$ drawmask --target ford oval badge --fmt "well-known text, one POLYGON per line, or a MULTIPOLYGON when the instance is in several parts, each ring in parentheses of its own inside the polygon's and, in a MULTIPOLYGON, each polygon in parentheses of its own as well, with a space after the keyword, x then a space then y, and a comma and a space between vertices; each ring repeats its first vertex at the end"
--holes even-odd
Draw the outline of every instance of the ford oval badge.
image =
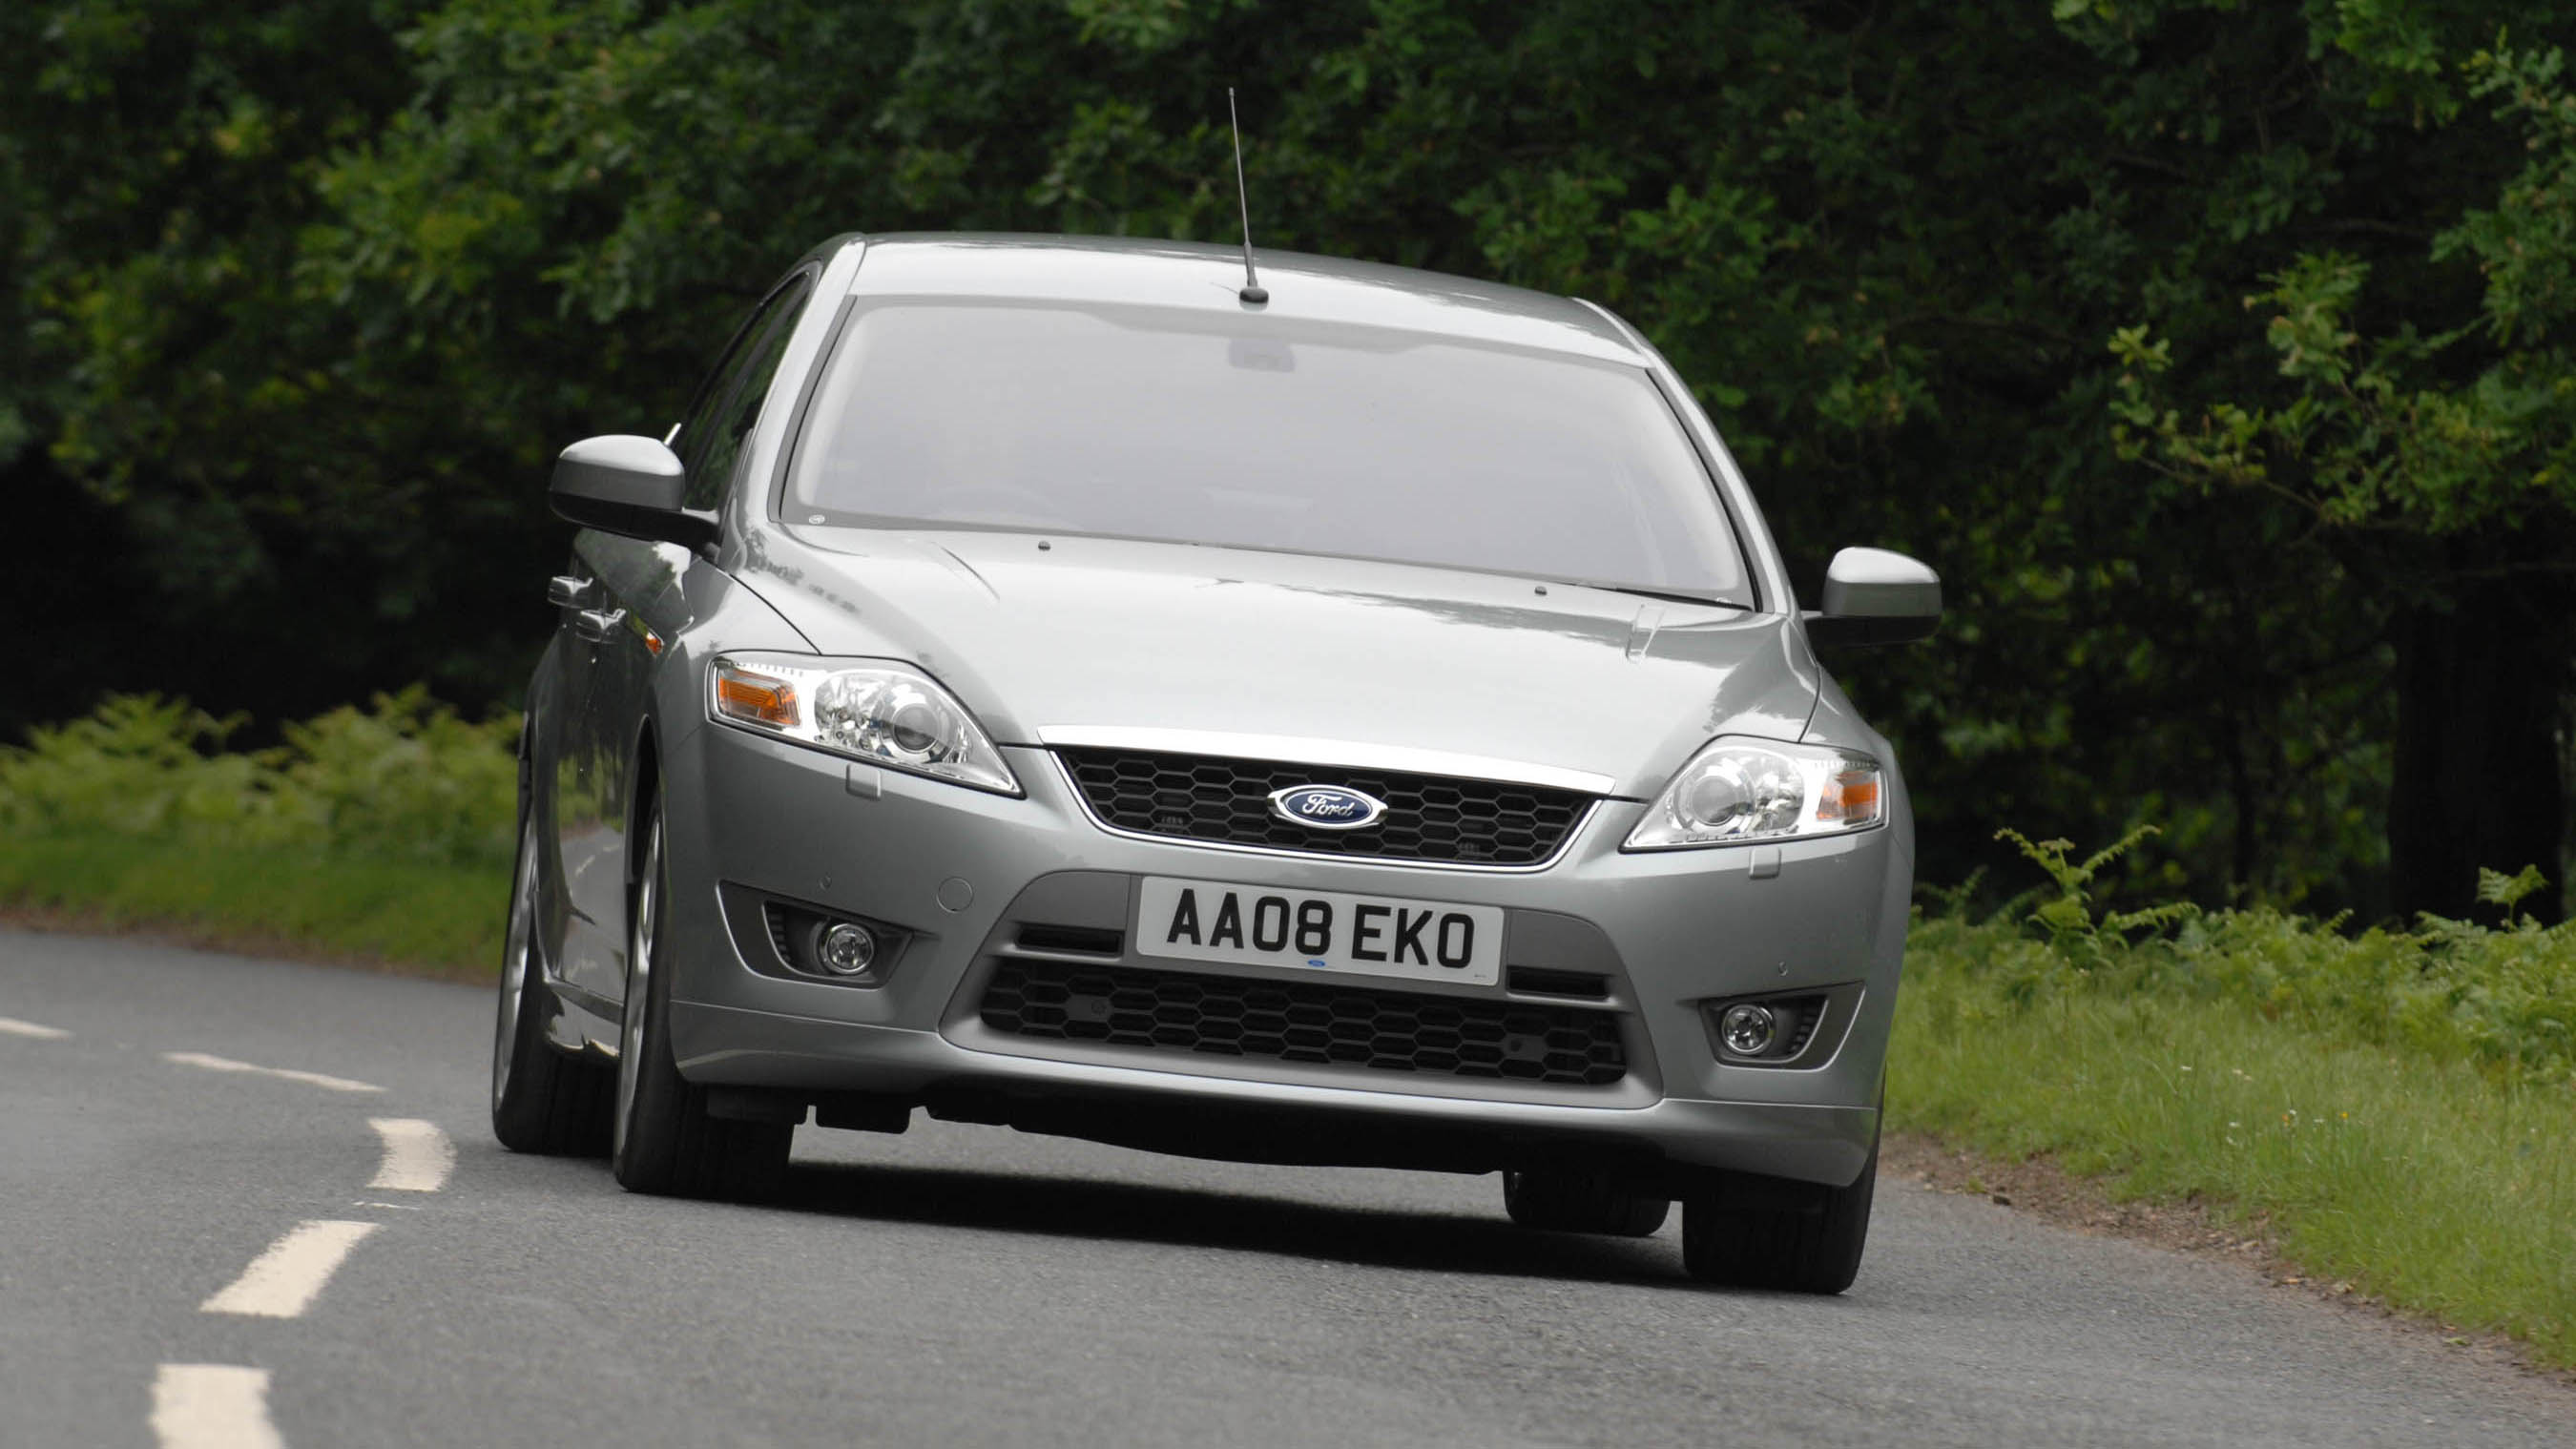
POLYGON ((1376 823, 1388 809, 1385 803, 1361 792, 1337 786, 1310 784, 1290 787, 1271 792, 1268 797, 1272 813, 1281 819, 1314 829, 1349 830, 1362 828, 1376 823))

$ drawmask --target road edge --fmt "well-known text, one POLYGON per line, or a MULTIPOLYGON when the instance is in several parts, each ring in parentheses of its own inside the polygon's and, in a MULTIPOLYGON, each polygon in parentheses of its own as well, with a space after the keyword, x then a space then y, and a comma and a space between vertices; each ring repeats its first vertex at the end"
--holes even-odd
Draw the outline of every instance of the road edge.
POLYGON ((2087 1236, 2120 1238, 2255 1276, 2269 1289, 2287 1291, 2367 1317, 2406 1335, 2428 1337, 2484 1363, 2563 1389, 2576 1390, 2576 1371, 2536 1361, 2527 1345, 2504 1334, 2463 1329, 2429 1313, 2392 1306, 2345 1281, 2319 1278, 2283 1251, 2266 1215, 2195 1197, 2182 1200, 2116 1197, 2106 1179, 2070 1174, 2047 1156, 2011 1161, 1920 1131, 1889 1131, 1882 1140, 1879 1173, 1883 1182, 1901 1182, 1943 1194, 1983 1197, 1993 1204, 2087 1236))

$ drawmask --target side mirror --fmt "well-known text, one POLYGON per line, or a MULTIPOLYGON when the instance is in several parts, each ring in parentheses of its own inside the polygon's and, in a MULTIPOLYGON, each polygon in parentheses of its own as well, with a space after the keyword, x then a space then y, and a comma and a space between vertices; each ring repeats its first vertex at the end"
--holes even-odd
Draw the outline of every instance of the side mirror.
POLYGON ((699 547, 716 539, 719 525, 712 516, 683 509, 684 469, 676 455, 658 439, 633 435, 606 435, 578 441, 560 453, 549 486, 549 504, 558 515, 578 525, 635 538, 699 547))
POLYGON ((1929 567, 1905 555, 1872 548, 1844 548, 1834 556, 1827 571, 1822 611, 1803 615, 1810 642, 1820 646, 1848 645, 1863 646, 1915 642, 1933 635, 1943 610, 1939 576, 1929 567))

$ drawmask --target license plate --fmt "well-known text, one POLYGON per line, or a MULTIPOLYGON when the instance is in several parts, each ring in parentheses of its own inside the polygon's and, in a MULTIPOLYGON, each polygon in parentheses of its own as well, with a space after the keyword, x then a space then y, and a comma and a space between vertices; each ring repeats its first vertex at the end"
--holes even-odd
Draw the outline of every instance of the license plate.
POLYGON ((1499 980, 1504 912, 1502 908, 1271 888, 1150 876, 1142 882, 1133 940, 1139 955, 1289 967, 1313 971, 1491 985, 1499 980))

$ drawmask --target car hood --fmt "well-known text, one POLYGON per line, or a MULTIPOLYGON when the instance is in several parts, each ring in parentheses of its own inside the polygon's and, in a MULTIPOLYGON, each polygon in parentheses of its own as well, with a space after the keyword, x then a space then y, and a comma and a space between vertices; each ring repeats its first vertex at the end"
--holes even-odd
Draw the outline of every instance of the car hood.
POLYGON ((1698 745, 1723 732, 1798 739, 1817 703, 1819 670, 1786 618, 1461 570, 1195 545, 986 531, 908 531, 810 527, 760 531, 747 540, 737 573, 823 653, 915 661, 956 693, 1001 744, 1037 745, 1083 732, 1175 732, 1450 754, 1606 777, 1611 795, 1650 796, 1698 745))

